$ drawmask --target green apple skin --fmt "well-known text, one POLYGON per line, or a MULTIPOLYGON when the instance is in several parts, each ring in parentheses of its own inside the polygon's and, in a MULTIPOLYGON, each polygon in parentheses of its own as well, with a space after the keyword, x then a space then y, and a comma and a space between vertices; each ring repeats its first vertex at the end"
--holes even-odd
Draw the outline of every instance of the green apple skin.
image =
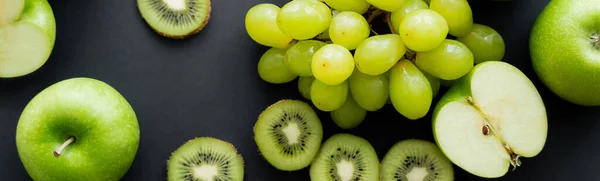
POLYGON ((94 181, 116 181, 125 175, 132 163, 138 149, 140 134, 138 123, 135 112, 125 98, 111 86, 101 81, 89 78, 80 77, 63 80, 48 87, 36 95, 25 107, 18 123, 16 133, 16 143, 19 156, 26 170, 33 180, 40 181, 62 181, 71 180, 94 181), (59 157, 53 156, 53 151, 64 143, 70 137, 75 137, 76 141, 67 146, 59 157))
POLYGON ((530 36, 530 55, 534 70, 542 82, 552 91, 562 99, 575 104, 585 106, 596 106, 600 105, 600 62, 600 46, 594 47, 591 38, 593 34, 600 35, 600 24, 596 23, 600 20, 600 2, 596 1, 582 0, 552 0, 544 9, 538 17, 533 26, 530 36))
POLYGON ((56 36, 56 22, 53 11, 50 5, 47 0, 25 0, 25 6, 21 15, 19 21, 26 21, 34 24, 38 26, 43 29, 47 33, 51 40, 51 46, 49 47, 54 47, 55 40, 56 36))

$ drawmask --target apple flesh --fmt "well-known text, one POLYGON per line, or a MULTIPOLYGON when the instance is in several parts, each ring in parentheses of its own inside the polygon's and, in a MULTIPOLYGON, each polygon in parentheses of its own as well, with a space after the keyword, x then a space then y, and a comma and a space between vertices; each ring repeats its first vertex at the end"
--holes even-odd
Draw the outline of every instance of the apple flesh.
POLYGON ((0 15, 0 78, 10 78, 23 76, 31 73, 43 66, 48 59, 54 47, 56 28, 54 16, 53 12, 49 4, 46 0, 0 0, 0 15))
POLYGON ((491 61, 478 64, 465 76, 458 80, 439 101, 434 110, 433 117, 433 128, 435 140, 445 155, 455 164, 465 170, 477 176, 488 178, 497 178, 505 175, 511 165, 515 167, 520 166, 520 157, 533 157, 540 153, 545 144, 547 135, 547 118, 544 104, 534 84, 517 68, 505 62, 497 61, 491 61))
POLYGON ((135 112, 125 98, 111 86, 101 81, 89 78, 71 78, 54 84, 41 91, 26 105, 19 120, 16 131, 16 143, 18 154, 25 169, 33 180, 47 181, 74 180, 92 180, 117 181, 125 174, 133 162, 137 151, 140 138, 140 132, 135 112))

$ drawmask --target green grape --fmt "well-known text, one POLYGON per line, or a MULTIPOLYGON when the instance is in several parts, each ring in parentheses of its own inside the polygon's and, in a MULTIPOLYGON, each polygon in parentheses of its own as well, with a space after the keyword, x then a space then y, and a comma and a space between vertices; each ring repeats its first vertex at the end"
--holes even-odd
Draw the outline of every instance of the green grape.
POLYGON ((355 64, 357 69, 366 74, 373 75, 378 75, 386 72, 403 57, 407 50, 399 35, 395 34, 387 34, 383 35, 378 35, 372 36, 368 38, 360 44, 356 49, 354 54, 354 58, 355 64))
POLYGON ((440 79, 425 72, 422 72, 426 77, 427 78, 432 90, 432 97, 436 97, 439 91, 440 85, 441 80, 440 79))
POLYGON ((261 57, 258 63, 257 67, 259 76, 265 81, 271 83, 277 84, 286 83, 291 81, 295 79, 298 75, 293 74, 290 70, 285 64, 284 62, 286 50, 277 48, 271 48, 265 52, 261 57))
POLYGON ((449 34, 456 37, 461 37, 469 32, 473 24, 473 17, 471 8, 467 0, 431 0, 429 8, 439 13, 447 22, 449 29, 449 34))
POLYGON ((329 35, 333 43, 343 46, 349 50, 353 50, 362 42, 369 37, 370 33, 370 29, 369 24, 366 19, 362 15, 352 11, 345 11, 339 13, 333 17, 329 29, 329 35))
POLYGON ((470 49, 474 56, 474 60, 476 64, 486 61, 501 61, 505 54, 505 45, 504 41, 502 37, 497 31, 490 27, 485 25, 477 24, 473 24, 472 28, 468 34, 464 36, 456 38, 457 40, 463 43, 470 49))
POLYGON ((405 0, 366 0, 368 3, 379 9, 389 12, 393 12, 401 8, 401 7, 405 2, 405 0))
POLYGON ((417 53, 415 64, 421 70, 441 79, 450 80, 457 79, 467 74, 474 66, 474 57, 469 48, 462 43, 456 40, 446 39, 439 46, 432 50, 425 52, 417 53))
POLYGON ((345 81, 352 73, 354 69, 354 60, 352 55, 349 50, 340 45, 334 44, 327 44, 319 49, 313 56, 311 64, 312 72, 314 77, 318 80, 326 84, 331 85, 336 85, 341 83, 345 81))
POLYGON ((382 108, 386 103, 389 98, 389 79, 387 73, 376 75, 371 75, 365 74, 359 71, 355 71, 349 79, 349 86, 350 92, 357 104, 363 108, 369 111, 376 111, 382 108))
POLYGON ((365 119, 368 111, 361 107, 353 100, 352 96, 348 95, 345 104, 339 108, 329 113, 334 123, 339 127, 343 129, 353 129, 359 126, 365 119))
POLYGON ((399 27, 402 21, 402 20, 406 14, 414 10, 421 9, 427 9, 429 8, 427 4, 422 0, 406 0, 405 4, 398 10, 391 13, 390 18, 391 23, 394 31, 397 35, 399 31, 399 27))
POLYGON ((365 0, 322 0, 333 9, 337 10, 338 11, 352 11, 361 14, 365 14, 368 9, 371 5, 365 0))
POLYGON ((410 60, 403 59, 390 70, 390 98, 393 106, 399 113, 409 119, 414 120, 424 117, 429 111, 432 101, 432 90, 427 78, 425 76, 410 60))
POLYGON ((286 64, 294 74, 301 76, 312 76, 311 64, 314 53, 322 47, 326 45, 326 43, 320 41, 314 40, 303 40, 296 43, 287 50, 286 55, 285 62, 286 64))
POLYGON ((419 10, 414 10, 406 14, 401 23, 399 29, 399 33, 401 36, 403 41, 409 49, 418 52, 428 51, 436 47, 447 37, 448 31, 448 26, 446 20, 440 14, 435 11, 428 9, 417 9, 419 10))
POLYGON ((310 96, 310 92, 313 81, 315 80, 314 77, 310 76, 300 76, 298 79, 298 89, 302 96, 307 99, 311 99, 310 96))
POLYGON ((245 27, 248 34, 253 40, 259 44, 266 46, 284 49, 289 47, 293 41, 292 37, 285 34, 280 30, 276 22, 276 19, 279 13, 280 9, 279 7, 273 4, 267 3, 262 3, 256 5, 249 9, 245 17, 245 27))
POLYGON ((329 27, 332 17, 331 9, 324 3, 318 0, 294 0, 285 4, 281 9, 277 17, 277 24, 280 30, 285 34, 292 37, 297 40, 304 40, 312 38, 322 33, 329 27))
POLYGON ((322 82, 316 79, 315 79, 311 85, 310 94, 311 100, 317 109, 328 112, 336 110, 343 106, 347 99, 348 92, 348 85, 347 80, 337 85, 329 85, 322 82))

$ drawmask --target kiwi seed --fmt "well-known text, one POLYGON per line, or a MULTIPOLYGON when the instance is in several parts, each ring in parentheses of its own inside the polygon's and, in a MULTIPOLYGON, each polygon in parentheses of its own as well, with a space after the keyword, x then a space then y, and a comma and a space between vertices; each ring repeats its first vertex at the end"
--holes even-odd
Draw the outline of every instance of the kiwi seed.
POLYGON ((399 142, 392 146, 392 147, 384 157, 381 162, 381 181, 450 181, 454 180, 454 173, 452 165, 448 159, 442 153, 436 145, 431 142, 415 139, 408 139, 399 142))
POLYGON ((210 18, 211 8, 211 0, 137 0, 138 8, 143 18, 155 32, 165 37, 178 39, 182 39, 197 33, 204 29, 210 18))
POLYGON ((379 180, 379 160, 376 152, 370 143, 363 138, 347 133, 339 133, 332 136, 324 142, 319 153, 310 169, 310 181, 374 181, 379 180))
POLYGON ((206 137, 201 137, 190 140, 173 152, 168 162, 167 171, 168 181, 243 181, 244 177, 244 164, 242 156, 238 154, 236 148, 228 142, 216 138, 206 137))
POLYGON ((321 144, 323 132, 321 122, 313 108, 307 103, 297 100, 280 100, 267 108, 260 114, 254 127, 255 141, 261 154, 271 165, 280 170, 289 171, 293 171, 303 169, 311 164, 319 149, 321 144))

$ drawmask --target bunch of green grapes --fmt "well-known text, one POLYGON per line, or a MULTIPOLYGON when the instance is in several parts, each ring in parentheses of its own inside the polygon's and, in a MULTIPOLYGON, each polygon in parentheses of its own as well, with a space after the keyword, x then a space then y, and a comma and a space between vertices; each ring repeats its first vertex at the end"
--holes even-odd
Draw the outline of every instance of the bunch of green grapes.
POLYGON ((276 84, 287 83, 297 79, 298 92, 307 99, 311 100, 315 107, 322 111, 331 112, 331 117, 339 127, 349 129, 354 128, 363 121, 367 112, 371 112, 379 110, 389 103, 404 117, 414 120, 424 117, 431 109, 433 99, 437 94, 441 83, 456 80, 464 76, 478 63, 485 61, 502 61, 505 51, 505 44, 500 34, 491 27, 474 23, 471 8, 467 0, 293 0, 280 7, 269 3, 257 4, 247 12, 245 22, 248 35, 257 43, 271 48, 263 54, 258 63, 258 74, 265 81, 276 84), (377 15, 384 15, 390 31, 385 33, 377 33, 371 29, 371 20, 377 15))

